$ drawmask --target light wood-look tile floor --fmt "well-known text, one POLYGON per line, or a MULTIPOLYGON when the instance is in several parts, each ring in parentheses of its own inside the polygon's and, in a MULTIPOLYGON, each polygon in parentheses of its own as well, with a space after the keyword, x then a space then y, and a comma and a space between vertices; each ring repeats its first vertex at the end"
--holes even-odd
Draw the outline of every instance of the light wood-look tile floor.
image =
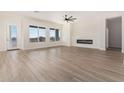
POLYGON ((19 82, 27 81, 28 82, 33 82, 46 81, 44 82, 55 81, 67 82, 84 81, 94 82, 101 81, 124 81, 124 71, 123 56, 120 52, 116 51, 101 51, 93 49, 80 48, 72 47, 56 47, 54 48, 39 49, 33 50, 20 50, 12 51, 0 52, 0 81, 19 82))

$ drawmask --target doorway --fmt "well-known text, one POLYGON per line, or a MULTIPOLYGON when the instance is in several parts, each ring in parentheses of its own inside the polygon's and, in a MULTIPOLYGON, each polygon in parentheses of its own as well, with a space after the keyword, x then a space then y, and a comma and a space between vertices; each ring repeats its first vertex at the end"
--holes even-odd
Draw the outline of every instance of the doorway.
POLYGON ((116 18, 112 18, 106 19, 106 49, 109 50, 121 51, 122 49, 122 17, 114 17, 116 18))
POLYGON ((17 39, 17 26, 15 25, 8 25, 7 36, 7 50, 13 50, 17 49, 17 42, 18 44, 17 39))

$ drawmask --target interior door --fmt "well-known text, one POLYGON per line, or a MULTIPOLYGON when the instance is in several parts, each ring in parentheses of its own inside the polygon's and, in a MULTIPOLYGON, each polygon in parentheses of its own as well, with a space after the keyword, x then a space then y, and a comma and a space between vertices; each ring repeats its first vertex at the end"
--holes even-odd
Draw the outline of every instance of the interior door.
POLYGON ((17 49, 17 26, 12 24, 13 25, 8 25, 7 36, 7 48, 8 50, 17 49))
POLYGON ((122 24, 121 19, 122 21, 121 17, 116 17, 118 18, 109 19, 108 22, 108 37, 109 35, 108 42, 109 40, 108 44, 109 43, 108 45, 111 49, 111 47, 114 48, 120 48, 121 50, 122 46, 122 24))

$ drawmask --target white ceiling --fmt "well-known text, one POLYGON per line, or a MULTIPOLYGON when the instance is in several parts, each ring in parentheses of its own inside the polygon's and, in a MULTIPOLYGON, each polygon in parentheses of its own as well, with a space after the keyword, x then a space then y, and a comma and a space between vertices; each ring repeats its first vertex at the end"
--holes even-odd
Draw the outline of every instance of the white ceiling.
POLYGON ((60 23, 63 22, 63 17, 65 14, 65 12, 56 12, 44 11, 40 12, 42 11, 35 13, 37 12, 18 12, 23 15, 32 17, 45 20, 56 22, 60 23))
POLYGON ((97 11, 99 12, 93 11, 87 11, 89 12, 85 11, 69 11, 71 12, 67 11, 40 11, 36 12, 32 11, 7 11, 9 12, 5 11, 7 12, 0 12, 0 14, 12 14, 13 16, 13 14, 26 16, 33 17, 39 19, 46 20, 59 23, 63 23, 64 22, 63 18, 64 20, 63 16, 66 14, 71 15, 77 18, 78 19, 82 18, 83 17, 91 16, 95 15, 95 16, 100 14, 101 17, 103 14, 103 16, 111 14, 112 15, 120 14, 124 13, 124 12, 119 11, 121 12, 103 12, 97 11))
POLYGON ((69 14, 69 12, 67 12, 61 11, 63 12, 57 11, 40 11, 36 12, 32 11, 15 11, 17 12, 13 11, 14 12, 0 12, 0 14, 5 14, 9 15, 7 14, 14 15, 16 14, 17 15, 27 16, 39 19, 50 21, 60 23, 64 22, 64 19, 63 21, 64 17, 62 17, 66 14, 69 14))

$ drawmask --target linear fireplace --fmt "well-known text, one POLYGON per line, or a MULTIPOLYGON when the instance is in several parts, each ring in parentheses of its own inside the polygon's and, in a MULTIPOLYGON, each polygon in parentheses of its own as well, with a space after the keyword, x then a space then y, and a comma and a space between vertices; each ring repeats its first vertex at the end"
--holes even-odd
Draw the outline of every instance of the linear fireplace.
POLYGON ((78 39, 77 42, 77 43, 82 44, 93 44, 93 40, 82 39, 78 39))

